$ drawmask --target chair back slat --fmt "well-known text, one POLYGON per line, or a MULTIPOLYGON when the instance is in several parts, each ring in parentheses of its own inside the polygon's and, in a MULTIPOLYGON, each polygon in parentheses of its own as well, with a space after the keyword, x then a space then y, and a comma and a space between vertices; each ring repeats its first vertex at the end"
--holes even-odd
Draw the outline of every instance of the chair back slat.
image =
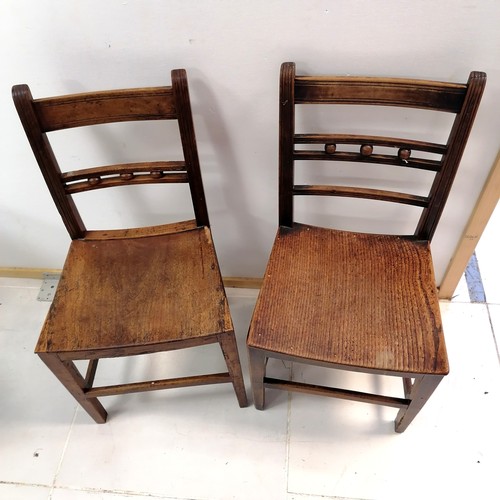
POLYGON ((189 182, 185 162, 161 162, 150 162, 136 163, 89 168, 81 170, 62 173, 61 178, 64 183, 66 193, 70 194, 108 187, 138 184, 167 183, 185 183, 189 182))
POLYGON ((296 77, 295 84, 295 103, 313 103, 375 105, 430 109, 455 113, 461 110, 467 87, 463 85, 414 80, 338 77, 334 78, 296 77))
POLYGON ((396 155, 371 154, 367 156, 360 157, 359 153, 349 152, 338 152, 331 154, 321 151, 295 151, 293 156, 294 160, 310 160, 333 161, 361 162, 366 163, 374 163, 397 166, 401 168, 413 168, 437 172, 441 167, 441 162, 427 159, 413 158, 409 159, 404 162, 396 155))
POLYGON ((422 213, 414 235, 418 239, 431 240, 435 231, 459 164, 476 114, 486 81, 486 75, 481 72, 471 72, 467 84, 388 78, 295 76, 295 63, 284 63, 281 68, 280 89, 280 128, 279 225, 291 227, 294 223, 293 206, 293 197, 306 195, 363 198, 422 207, 422 213), (295 134, 295 106, 308 104, 390 106, 413 108, 456 114, 447 140, 444 144, 407 138, 386 137, 371 135, 310 133, 295 134), (434 172, 434 176, 428 196, 351 186, 311 185, 294 185, 294 162, 303 160, 318 161, 382 164, 404 169, 416 169, 434 172), (352 151, 352 146, 358 146, 360 152, 352 151), (351 146, 349 150, 342 150, 343 145, 351 146), (323 145, 323 150, 318 149, 318 145, 323 145))
POLYGON ((177 117, 172 89, 168 87, 134 89, 98 92, 93 92, 42 99, 34 101, 34 109, 39 121, 41 130, 47 132, 63 129, 100 124, 129 121, 165 119, 173 119, 177 117))
POLYGON ((376 146, 399 148, 406 148, 415 151, 420 151, 438 154, 444 154, 447 150, 446 145, 408 139, 404 139, 376 136, 344 134, 296 134, 294 137, 294 144, 370 144, 376 146))
POLYGON ((356 188, 340 186, 308 185, 294 185, 293 194, 298 195, 336 196, 343 197, 362 198, 382 201, 386 201, 416 206, 423 207, 427 207, 429 202, 428 198, 410 194, 366 188, 356 188))
POLYGON ((189 183, 197 226, 210 226, 202 182, 189 98, 186 72, 180 69, 172 71, 172 86, 93 92, 39 99, 33 99, 28 85, 15 85, 12 90, 14 102, 37 161, 56 205, 72 239, 84 238, 88 232, 76 207, 72 194, 110 187, 144 184, 189 183), (177 120, 180 134, 184 159, 180 161, 157 161, 92 167, 76 171, 62 172, 50 143, 47 133, 70 128, 120 122, 147 120, 177 120))

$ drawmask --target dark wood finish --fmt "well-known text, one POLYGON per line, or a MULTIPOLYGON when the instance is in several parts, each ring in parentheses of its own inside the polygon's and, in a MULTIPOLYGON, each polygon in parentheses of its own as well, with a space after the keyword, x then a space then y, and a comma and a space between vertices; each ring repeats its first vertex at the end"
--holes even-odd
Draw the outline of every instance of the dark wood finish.
POLYGON ((443 156, 441 172, 436 176, 429 195, 433 201, 423 213, 415 233, 422 239, 432 239, 450 191, 471 130, 479 106, 486 82, 486 74, 481 72, 471 72, 467 86, 467 90, 462 107, 456 117, 447 144, 447 154, 443 156))
POLYGON ((321 386, 313 384, 308 384, 265 377, 264 382, 264 387, 315 395, 319 395, 341 399, 377 404, 397 408, 406 408, 411 400, 401 398, 384 396, 350 390, 321 386))
POLYGON ((476 113, 485 81, 484 73, 472 72, 468 84, 461 84, 395 79, 316 77, 297 77, 294 63, 284 63, 281 72, 280 123, 280 223, 249 330, 247 341, 255 406, 264 409, 266 388, 295 391, 384 405, 400 408, 395 425, 396 432, 403 432, 418 413, 449 369, 430 248, 430 242, 447 196, 476 113), (350 104, 404 106, 457 113, 447 144, 440 144, 410 139, 347 134, 294 134, 294 105, 319 104, 350 104), (299 224, 293 216, 293 197, 298 195, 319 196, 344 196, 415 205, 424 208, 414 235, 366 234, 299 224), (435 179, 427 196, 350 186, 320 185, 295 185, 294 180, 294 162, 305 159, 318 160, 383 163, 402 168, 421 168, 435 172, 435 179), (394 397, 278 379, 266 376, 266 360, 270 357, 350 371, 397 376, 402 379, 404 397, 394 397), (295 150, 297 144, 324 144, 324 150, 295 150), (418 152, 434 153, 442 158, 434 160, 418 158, 418 152), (359 145, 359 153, 342 151, 343 144, 359 145), (394 154, 378 154, 377 147, 394 148, 394 154))
POLYGON ((72 239, 57 291, 43 327, 35 351, 94 420, 100 424, 106 420, 107 415, 97 396, 210 384, 232 383, 240 406, 246 406, 247 401, 232 322, 210 230, 194 133, 185 70, 173 70, 172 87, 144 88, 82 94, 34 100, 26 85, 13 87, 13 97, 31 146, 52 195, 72 239), (178 120, 184 156, 184 161, 157 161, 93 167, 77 171, 61 172, 46 133, 66 128, 122 121, 155 120, 178 120), (195 219, 154 226, 113 230, 88 230, 83 223, 71 195, 78 192, 126 185, 185 182, 190 184, 195 219), (227 366, 227 372, 99 387, 93 387, 99 359, 151 353, 205 345, 218 342, 227 366), (86 376, 80 374, 73 361, 79 359, 89 360, 86 376))
MULTIPOLYGON (((295 103, 347 104, 357 104, 390 106, 418 108, 457 113, 461 110, 467 89, 467 85, 418 80, 387 78, 341 77, 322 77, 296 76, 295 81, 295 103)), ((293 63, 285 63, 286 68, 290 68, 293 63)))
POLYGON ((294 164, 293 157, 294 153, 295 117, 294 93, 295 89, 294 81, 295 73, 295 65, 281 65, 279 116, 280 118, 279 137, 279 161, 280 165, 287 165, 287 168, 279 168, 279 225, 291 226, 293 217, 293 198, 292 194, 294 179, 294 164))
POLYGON ((402 193, 364 188, 359 188, 335 186, 313 185, 295 185, 292 192, 295 195, 337 196, 370 199, 382 201, 388 201, 405 204, 423 207, 428 206, 429 202, 428 198, 420 196, 402 193))
POLYGON ((198 225, 202 225, 209 226, 209 219, 203 187, 196 143, 194 127, 192 117, 188 87, 185 83, 187 78, 185 70, 182 69, 172 70, 172 86, 177 109, 184 111, 178 113, 178 121, 182 145, 183 150, 190 182, 189 183, 196 218, 198 225))
POLYGON ((67 172, 61 174, 61 179, 64 183, 64 187, 67 194, 71 194, 105 187, 120 186, 130 184, 171 183, 186 183, 190 181, 186 170, 185 162, 179 162, 171 161, 169 162, 147 162, 105 166, 101 167, 87 168, 82 170, 67 172))

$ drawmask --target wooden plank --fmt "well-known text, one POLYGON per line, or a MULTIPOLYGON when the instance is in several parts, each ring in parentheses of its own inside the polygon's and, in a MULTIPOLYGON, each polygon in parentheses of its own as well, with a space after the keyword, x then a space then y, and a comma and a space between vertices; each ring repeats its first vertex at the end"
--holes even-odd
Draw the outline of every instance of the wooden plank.
POLYGON ((500 152, 499 152, 484 186, 463 233, 456 248, 455 252, 445 272, 439 288, 439 298, 450 300, 452 296, 483 232, 497 204, 500 197, 500 152))
POLYGON ((62 269, 42 268, 2 267, 0 267, 0 277, 12 278, 31 279, 43 279, 45 273, 56 274, 60 274, 62 269))
POLYGON ((262 278, 242 277, 223 277, 223 282, 225 287, 237 288, 260 289, 263 280, 262 278))

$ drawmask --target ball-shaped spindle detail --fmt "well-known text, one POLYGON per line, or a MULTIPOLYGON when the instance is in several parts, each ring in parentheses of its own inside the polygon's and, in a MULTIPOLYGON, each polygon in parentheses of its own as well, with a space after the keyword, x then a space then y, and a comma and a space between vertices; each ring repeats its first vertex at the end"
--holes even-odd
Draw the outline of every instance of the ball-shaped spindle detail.
POLYGON ((150 174, 152 178, 157 179, 161 178, 163 176, 163 172, 159 170, 156 170, 152 171, 151 174, 150 174))
POLYGON ((325 147, 325 152, 328 154, 334 154, 336 151, 336 144, 326 144, 325 147))
POLYGON ((402 160, 407 160, 409 159, 411 154, 411 150, 407 148, 400 148, 398 151, 398 157, 402 160))
POLYGON ((369 144, 363 144, 360 149, 360 152, 362 156, 369 156, 372 154, 373 150, 373 146, 369 144))
POLYGON ((128 181, 134 178, 134 174, 132 173, 121 173, 120 176, 121 179, 125 181, 128 181))
POLYGON ((101 182, 101 178, 97 176, 95 177, 91 177, 88 179, 88 183, 93 186, 99 184, 101 182))

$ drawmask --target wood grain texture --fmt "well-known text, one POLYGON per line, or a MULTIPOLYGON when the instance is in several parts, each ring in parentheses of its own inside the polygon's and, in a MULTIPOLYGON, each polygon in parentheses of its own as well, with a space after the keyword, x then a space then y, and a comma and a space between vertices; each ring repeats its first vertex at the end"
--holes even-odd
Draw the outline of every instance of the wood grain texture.
POLYGON ((74 241, 71 245, 56 294, 36 348, 36 352, 72 352, 130 346, 149 346, 171 340, 188 339, 229 331, 233 329, 209 228, 198 228, 194 230, 160 236, 131 239, 74 241))
POLYGON ((428 243, 393 236, 352 233, 315 227, 296 223, 293 228, 279 228, 249 331, 248 342, 249 347, 294 357, 302 361, 316 360, 341 366, 391 372, 443 374, 449 372, 430 251, 428 243))
POLYGON ((445 83, 410 79, 354 77, 321 77, 299 76, 296 79, 296 103, 355 104, 361 105, 363 104, 431 109, 449 112, 458 112, 461 108, 467 87, 462 84, 445 83))
POLYGON ((117 122, 142 120, 175 119, 177 115, 172 89, 168 87, 156 87, 158 88, 129 89, 83 93, 35 100, 34 107, 43 132, 47 132, 76 127, 117 122))
POLYGON ((429 203, 428 198, 410 194, 382 190, 378 190, 366 188, 337 186, 313 185, 294 185, 293 192, 294 195, 305 195, 334 196, 369 199, 381 201, 386 201, 422 207, 427 207, 429 203))

